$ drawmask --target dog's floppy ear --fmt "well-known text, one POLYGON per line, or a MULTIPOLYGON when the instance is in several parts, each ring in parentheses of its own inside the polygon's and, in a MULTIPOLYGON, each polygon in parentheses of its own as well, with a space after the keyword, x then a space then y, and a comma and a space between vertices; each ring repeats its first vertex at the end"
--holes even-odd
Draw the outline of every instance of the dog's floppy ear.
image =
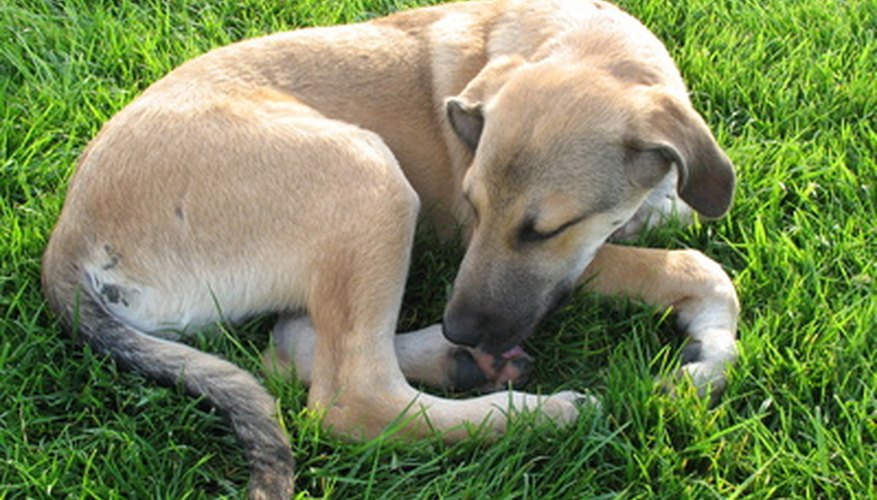
POLYGON ((448 99, 446 103, 447 115, 452 128, 460 139, 473 151, 476 149, 484 126, 484 119, 480 103, 471 103, 457 97, 448 99))
POLYGON ((678 171, 678 192, 681 198, 699 213, 707 217, 716 218, 725 214, 730 206, 735 191, 736 177, 733 165, 718 145, 704 121, 688 102, 667 92, 651 89, 645 102, 646 108, 640 112, 640 123, 635 128, 635 136, 630 143, 633 148, 644 152, 657 153, 674 162, 678 171))
POLYGON ((459 138, 474 152, 477 147, 485 122, 483 111, 483 103, 493 97, 508 80, 511 74, 524 63, 524 58, 516 56, 500 56, 489 62, 466 86, 458 96, 449 98, 445 102, 446 113, 451 127, 459 138))

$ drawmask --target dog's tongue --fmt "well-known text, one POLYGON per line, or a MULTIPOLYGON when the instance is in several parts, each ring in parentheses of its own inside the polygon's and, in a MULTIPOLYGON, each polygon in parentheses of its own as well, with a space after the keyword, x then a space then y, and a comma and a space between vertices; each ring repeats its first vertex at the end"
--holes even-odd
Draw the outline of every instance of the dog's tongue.
POLYGON ((501 356, 502 358, 507 360, 523 356, 525 353, 521 346, 518 345, 505 352, 501 356))

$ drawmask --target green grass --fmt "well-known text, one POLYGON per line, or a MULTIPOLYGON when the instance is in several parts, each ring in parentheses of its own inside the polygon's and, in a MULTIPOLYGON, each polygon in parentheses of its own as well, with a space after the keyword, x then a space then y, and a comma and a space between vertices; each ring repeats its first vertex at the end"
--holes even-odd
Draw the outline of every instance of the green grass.
MULTIPOLYGON (((642 238, 650 246, 699 248, 725 265, 737 285, 742 304, 740 357, 723 400, 712 410, 694 398, 669 399, 653 392, 652 377, 671 368, 680 339, 667 315, 633 303, 582 295, 545 325, 527 347, 539 357, 534 390, 592 389, 604 398, 604 413, 583 416, 571 430, 537 429, 523 417, 507 436, 490 445, 476 439, 449 446, 434 438, 405 446, 382 440, 353 444, 328 437, 304 408, 305 390, 297 384, 268 380, 280 403, 298 463, 298 491, 315 496, 417 498, 550 498, 554 497, 691 498, 877 498, 877 284, 877 79, 877 2, 873 0, 626 0, 621 2, 667 42, 689 83, 696 104, 738 167, 740 183, 735 208, 723 220, 684 230, 661 229, 642 238)), ((39 291, 39 257, 59 208, 77 156, 104 121, 172 67, 214 46, 276 30, 362 20, 419 2, 388 0, 207 1, 8 0, 0 5, 0 382, 0 498, 207 498, 246 495, 247 466, 227 425, 218 415, 175 390, 159 387, 96 356, 63 333, 47 310, 39 291)), ((422 237, 401 323, 409 327, 437 321, 459 252, 449 247, 427 254, 437 244, 422 237)), ((224 334, 197 342, 255 371, 269 319, 231 328, 244 339, 239 345, 224 334)))

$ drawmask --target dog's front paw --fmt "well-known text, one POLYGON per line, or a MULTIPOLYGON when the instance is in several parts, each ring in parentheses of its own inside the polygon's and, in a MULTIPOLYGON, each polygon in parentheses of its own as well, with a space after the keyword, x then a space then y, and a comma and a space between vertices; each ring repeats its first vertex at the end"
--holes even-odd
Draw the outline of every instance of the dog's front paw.
POLYGON ((676 395, 682 387, 694 387, 699 397, 708 397, 711 405, 717 403, 725 389, 726 381, 725 371, 727 367, 725 363, 719 363, 703 361, 696 361, 685 364, 672 375, 659 381, 662 390, 668 394, 676 395))
POLYGON ((482 392, 493 392, 499 390, 522 387, 528 382, 532 367, 533 359, 519 347, 498 356, 486 353, 478 349, 472 349, 460 347, 453 352, 453 364, 450 375, 451 389, 457 391, 465 391, 476 390, 482 392))

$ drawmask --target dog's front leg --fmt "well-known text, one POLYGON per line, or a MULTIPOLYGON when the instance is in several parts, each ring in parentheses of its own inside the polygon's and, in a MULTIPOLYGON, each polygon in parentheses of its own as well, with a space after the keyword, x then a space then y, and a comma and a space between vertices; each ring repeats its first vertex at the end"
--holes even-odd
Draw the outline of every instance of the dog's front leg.
POLYGON ((737 355, 736 336, 739 302, 732 282, 721 266, 698 251, 646 249, 606 244, 598 253, 583 275, 582 280, 587 289, 603 294, 623 296, 644 301, 649 304, 673 309, 681 326, 691 338, 683 353, 682 373, 689 375, 701 395, 718 396, 725 386, 725 369, 735 361, 737 355))
MULTIPOLYGON (((394 344, 399 366, 408 381, 427 385, 434 388, 455 391, 478 390, 484 392, 507 389, 510 384, 519 388, 526 384, 532 365, 532 358, 522 351, 514 357, 505 357, 494 356, 449 342, 442 332, 442 324, 435 324, 422 329, 395 335, 394 344)), ((283 377, 294 376, 303 383, 310 384, 312 379, 313 359, 316 336, 312 322, 306 314, 281 318, 273 329, 271 347, 264 353, 263 362, 266 372, 283 377)))

